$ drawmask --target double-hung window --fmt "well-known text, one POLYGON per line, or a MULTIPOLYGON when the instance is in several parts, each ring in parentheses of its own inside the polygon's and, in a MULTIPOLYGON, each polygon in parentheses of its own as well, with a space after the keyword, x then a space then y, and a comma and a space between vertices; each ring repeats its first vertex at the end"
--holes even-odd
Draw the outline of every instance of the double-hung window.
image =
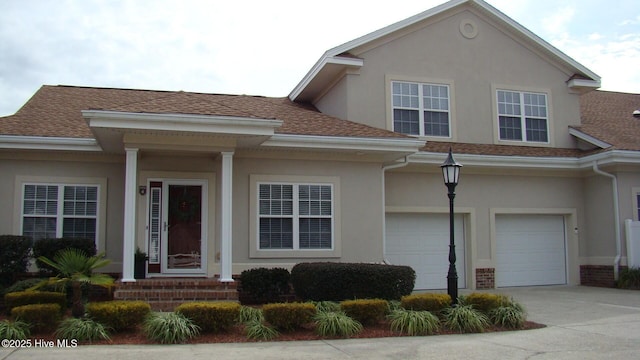
POLYGON ((497 95, 498 114, 499 136, 500 140, 532 142, 539 142, 546 143, 549 141, 548 128, 548 117, 547 98, 546 94, 541 93, 519 92, 514 91, 498 90, 497 95))
POLYGON ((276 183, 258 183, 259 218, 258 225, 259 238, 258 245, 260 250, 301 250, 320 249, 325 250, 333 248, 333 213, 333 184, 298 184, 276 183))
POLYGON ((450 137, 451 132, 450 119, 449 85, 431 84, 393 81, 392 84, 392 97, 393 123, 394 131, 411 135, 450 137))
POLYGON ((83 238, 96 240, 99 190, 98 185, 71 185, 49 184, 23 184, 22 225, 22 234, 35 241, 44 238, 66 237, 73 238, 83 238))

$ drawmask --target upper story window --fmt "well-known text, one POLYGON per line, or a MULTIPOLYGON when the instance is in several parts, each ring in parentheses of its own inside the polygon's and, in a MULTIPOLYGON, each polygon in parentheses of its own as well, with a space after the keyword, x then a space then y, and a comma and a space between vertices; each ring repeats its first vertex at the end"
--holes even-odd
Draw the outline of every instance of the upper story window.
POLYGON ((57 238, 61 237, 95 239, 97 234, 98 190, 98 186, 46 184, 24 184, 22 214, 22 234, 35 240, 46 238, 57 238))
POLYGON ((498 90, 497 94, 499 137, 500 140, 533 142, 540 142, 545 143, 549 142, 547 95, 542 93, 519 92, 515 91, 498 90))
POLYGON ((449 137, 451 136, 450 116, 450 93, 448 85, 392 81, 392 88, 393 123, 394 131, 411 135, 449 137))

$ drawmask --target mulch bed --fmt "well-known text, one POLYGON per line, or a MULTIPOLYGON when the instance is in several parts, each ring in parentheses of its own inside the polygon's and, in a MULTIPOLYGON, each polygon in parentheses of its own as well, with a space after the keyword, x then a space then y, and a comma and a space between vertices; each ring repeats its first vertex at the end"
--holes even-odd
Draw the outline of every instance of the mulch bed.
MULTIPOLYGON (((214 343, 241 343, 260 342, 256 340, 247 339, 242 325, 237 325, 228 332, 222 333, 204 333, 193 339, 186 342, 189 344, 214 343)), ((124 344, 158 344, 147 339, 143 332, 139 329, 111 334, 111 341, 96 341, 91 344, 95 345, 124 344)), ((363 331, 350 338, 372 338, 408 336, 409 335, 391 331, 389 323, 385 321, 375 325, 369 325, 364 327, 363 331)), ((292 332, 281 332, 280 335, 271 341, 294 341, 331 339, 315 334, 312 325, 292 332)), ((47 340, 55 340, 54 334, 49 333, 44 334, 32 334, 31 338, 35 338, 47 340)), ((527 322, 522 330, 536 329, 546 327, 544 325, 533 322, 527 322)), ((494 326, 484 331, 485 333, 489 332, 512 331, 521 331, 517 330, 506 329, 494 326)), ((457 334, 450 331, 441 331, 438 335, 457 334)), ((85 342, 81 342, 82 346, 90 344, 85 342)), ((342 339, 338 337, 332 339, 342 339)))

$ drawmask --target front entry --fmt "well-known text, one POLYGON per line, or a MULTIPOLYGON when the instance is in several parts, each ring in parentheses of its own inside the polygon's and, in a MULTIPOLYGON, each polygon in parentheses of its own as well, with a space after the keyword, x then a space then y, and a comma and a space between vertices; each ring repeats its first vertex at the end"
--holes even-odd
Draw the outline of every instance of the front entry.
POLYGON ((207 215, 207 191, 206 180, 164 180, 150 182, 148 235, 149 263, 148 271, 151 275, 155 273, 166 274, 206 274, 207 215))

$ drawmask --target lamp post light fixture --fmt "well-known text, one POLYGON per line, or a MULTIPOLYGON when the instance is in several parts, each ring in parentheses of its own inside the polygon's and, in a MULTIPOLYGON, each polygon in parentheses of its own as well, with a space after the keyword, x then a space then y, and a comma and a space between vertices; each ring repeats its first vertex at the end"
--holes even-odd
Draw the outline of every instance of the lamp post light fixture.
POLYGON ((457 304, 458 300, 458 278, 455 264, 456 260, 455 248, 454 225, 454 208, 455 188, 459 182, 460 169, 462 165, 456 162, 453 157, 451 147, 447 157, 441 167, 443 174, 444 182, 448 189, 449 207, 450 232, 449 255, 449 268, 447 278, 447 291, 452 300, 452 304, 457 304))

